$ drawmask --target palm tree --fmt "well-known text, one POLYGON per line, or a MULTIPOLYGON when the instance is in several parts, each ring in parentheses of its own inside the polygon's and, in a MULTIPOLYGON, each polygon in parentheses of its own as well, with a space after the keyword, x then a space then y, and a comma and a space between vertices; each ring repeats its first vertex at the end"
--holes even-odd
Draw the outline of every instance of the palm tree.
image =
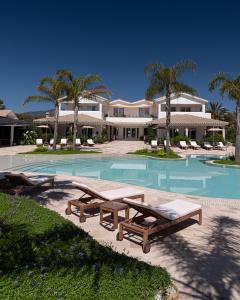
POLYGON ((236 137, 235 158, 236 162, 240 162, 240 75, 233 79, 231 78, 226 74, 221 72, 217 74, 210 80, 210 81, 208 85, 209 90, 212 91, 218 88, 222 97, 226 96, 231 100, 235 101, 236 103, 236 124, 237 122, 236 137))
POLYGON ((110 95, 110 93, 107 88, 103 85, 100 85, 94 86, 94 83, 103 81, 99 75, 95 75, 79 76, 74 78, 73 74, 69 71, 66 71, 64 75, 66 80, 67 87, 66 89, 67 99, 64 99, 64 101, 68 101, 73 102, 74 108, 74 117, 73 140, 73 147, 75 150, 76 146, 77 128, 78 122, 79 100, 79 99, 84 98, 97 100, 96 95, 104 94, 106 95, 110 95))
POLYGON ((1 98, 0 101, 0 109, 2 109, 2 110, 6 108, 3 100, 1 98))
POLYGON ((228 110, 222 106, 222 104, 218 102, 211 101, 208 106, 207 109, 207 111, 209 114, 210 112, 213 119, 218 119, 223 120, 226 114, 227 112, 228 114, 228 110))
POLYGON ((196 65, 193 61, 189 60, 184 60, 170 67, 166 67, 161 64, 152 64, 148 65, 145 69, 145 73, 149 80, 149 85, 146 91, 146 99, 153 99, 153 97, 162 94, 166 96, 166 153, 168 157, 170 153, 170 135, 171 113, 171 105, 170 101, 171 95, 175 94, 179 94, 183 92, 194 94, 196 93, 195 89, 179 81, 178 80, 180 76, 184 74, 186 70, 190 70, 194 71, 196 69, 196 65))
POLYGON ((65 94, 65 90, 66 86, 63 80, 63 78, 64 70, 58 70, 53 77, 48 76, 41 79, 39 84, 36 89, 44 95, 38 95, 28 96, 23 103, 23 105, 33 102, 42 102, 51 103, 53 104, 55 108, 54 119, 54 136, 53 149, 55 150, 56 148, 58 131, 59 111, 59 107, 61 100, 61 99, 65 94))

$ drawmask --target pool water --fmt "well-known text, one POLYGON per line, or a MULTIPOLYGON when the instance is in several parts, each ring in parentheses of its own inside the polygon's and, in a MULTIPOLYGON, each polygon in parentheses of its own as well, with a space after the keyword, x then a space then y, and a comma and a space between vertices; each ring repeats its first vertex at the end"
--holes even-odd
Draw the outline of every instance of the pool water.
POLYGON ((211 166, 206 164, 205 161, 211 159, 210 157, 196 156, 190 156, 185 160, 160 160, 144 157, 129 156, 129 157, 97 157, 63 160, 65 161, 37 162, 28 164, 15 168, 15 170, 29 172, 35 172, 53 174, 62 174, 76 176, 87 177, 95 179, 101 179, 119 182, 172 192, 194 195, 213 197, 230 198, 240 198, 240 169, 234 168, 225 168, 221 166, 211 166))

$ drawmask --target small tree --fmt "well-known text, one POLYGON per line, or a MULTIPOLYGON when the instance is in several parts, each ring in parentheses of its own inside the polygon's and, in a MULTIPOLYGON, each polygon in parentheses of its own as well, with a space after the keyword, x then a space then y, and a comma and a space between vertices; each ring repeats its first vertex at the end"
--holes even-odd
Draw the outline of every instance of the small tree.
POLYGON ((1 98, 0 101, 0 109, 3 110, 6 108, 6 107, 3 100, 1 98))

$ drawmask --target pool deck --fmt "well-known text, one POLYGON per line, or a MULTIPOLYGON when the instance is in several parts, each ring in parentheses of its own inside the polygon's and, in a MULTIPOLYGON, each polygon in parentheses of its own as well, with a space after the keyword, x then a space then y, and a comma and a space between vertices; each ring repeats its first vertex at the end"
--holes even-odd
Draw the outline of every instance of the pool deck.
MULTIPOLYGON (((240 212, 240 200, 202 197, 183 195, 141 187, 137 187, 145 192, 146 203, 154 204, 164 203, 172 200, 181 199, 202 204, 203 210, 203 225, 201 226, 194 222, 187 222, 161 235, 152 245, 150 253, 144 255, 140 246, 133 241, 128 240, 116 241, 116 235, 117 231, 113 232, 104 227, 99 225, 99 215, 89 216, 86 223, 80 223, 76 215, 65 216, 65 211, 67 200, 82 196, 81 192, 73 187, 71 183, 76 177, 61 175, 56 175, 57 184, 55 189, 44 187, 35 192, 31 192, 30 196, 46 207, 57 212, 88 232, 95 239, 101 243, 111 245, 115 251, 129 255, 151 264, 165 267, 171 275, 180 291, 180 299, 240 299, 240 212)), ((127 152, 142 148, 144 144, 140 142, 125 143, 116 141, 101 146, 105 155, 123 154, 127 152)), ((77 177, 78 181, 89 185, 100 191, 115 188, 128 186, 127 184, 77 177)), ((24 146, 7 148, 0 150, 0 155, 10 155, 10 151, 15 154, 19 152, 20 147, 22 152, 30 151, 31 146, 27 146, 29 150, 24 146)), ((184 150, 180 153, 189 154, 222 154, 226 151, 184 150)), ((46 159, 46 155, 33 155, 32 160, 46 159)), ((233 148, 228 148, 228 153, 233 153, 233 148)))

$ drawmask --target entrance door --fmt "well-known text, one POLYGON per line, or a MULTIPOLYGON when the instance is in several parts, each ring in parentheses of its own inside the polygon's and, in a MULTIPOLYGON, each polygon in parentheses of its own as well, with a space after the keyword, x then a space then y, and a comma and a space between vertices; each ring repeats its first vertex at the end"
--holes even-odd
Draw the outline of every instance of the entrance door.
POLYGON ((123 128, 123 138, 125 139, 134 140, 139 139, 139 128, 123 128))

